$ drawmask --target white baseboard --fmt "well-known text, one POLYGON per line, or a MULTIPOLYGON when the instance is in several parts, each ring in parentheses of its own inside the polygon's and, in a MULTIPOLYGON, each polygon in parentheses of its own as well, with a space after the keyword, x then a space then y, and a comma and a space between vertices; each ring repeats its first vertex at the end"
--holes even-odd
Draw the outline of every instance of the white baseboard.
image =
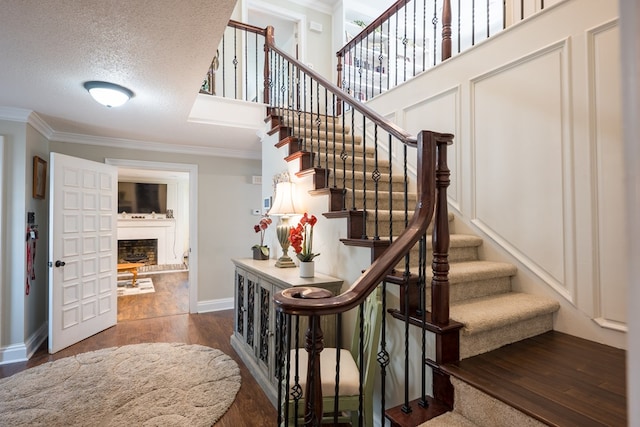
POLYGON ((234 297, 225 298, 213 300, 203 301, 198 302, 198 313, 212 312, 217 311, 228 310, 233 309, 234 305, 234 297))
POLYGON ((21 344, 15 344, 5 347, 0 348, 0 365, 26 361, 33 355, 48 336, 48 323, 44 322, 38 330, 28 338, 26 342, 21 344))
POLYGON ((20 362, 28 360, 27 355, 26 345, 22 344, 14 344, 9 346, 0 348, 0 365, 12 363, 20 362))
POLYGON ((26 343, 27 358, 30 359, 42 344, 48 337, 48 321, 45 321, 41 326, 35 333, 30 336, 26 343))

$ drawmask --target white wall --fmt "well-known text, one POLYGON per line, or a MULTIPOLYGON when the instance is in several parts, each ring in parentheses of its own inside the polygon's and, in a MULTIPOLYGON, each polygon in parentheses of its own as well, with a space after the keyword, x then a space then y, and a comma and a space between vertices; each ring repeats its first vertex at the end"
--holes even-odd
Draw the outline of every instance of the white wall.
MULTIPOLYGON (((624 141, 627 204, 626 205, 628 233, 628 260, 640 260, 640 225, 636 218, 640 217, 640 196, 638 192, 640 185, 640 126, 637 119, 640 115, 640 86, 637 78, 640 73, 640 7, 639 3, 620 0, 620 4, 622 76, 624 123, 625 132, 624 141)), ((627 358, 627 392, 628 426, 640 426, 640 406, 636 404, 640 399, 640 313, 637 309, 640 298, 640 264, 636 262, 629 262, 629 289, 628 298, 629 330, 627 358)))
POLYGON ((412 133, 425 129, 454 133, 455 139, 448 156, 452 179, 449 195, 450 204, 462 220, 459 225, 470 227, 485 238, 484 251, 490 257, 506 257, 520 268, 514 284, 521 290, 553 296, 562 303, 555 329, 618 347, 625 347, 627 278, 623 259, 617 256, 622 249, 625 237, 622 177, 621 91, 620 87, 619 34, 616 3, 591 0, 562 2, 499 34, 405 84, 369 102, 372 107, 412 133))

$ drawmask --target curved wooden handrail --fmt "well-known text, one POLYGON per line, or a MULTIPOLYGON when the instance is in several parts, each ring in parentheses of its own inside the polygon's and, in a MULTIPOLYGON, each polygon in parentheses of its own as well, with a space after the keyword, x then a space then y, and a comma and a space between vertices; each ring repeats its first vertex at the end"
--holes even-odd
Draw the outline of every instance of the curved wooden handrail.
POLYGON ((328 297, 312 288, 305 287, 289 288, 274 296, 274 302, 277 310, 289 314, 310 316, 315 315, 326 315, 344 312, 361 304, 365 299, 388 274, 424 234, 433 216, 435 202, 436 178, 436 145, 450 145, 454 136, 450 134, 444 134, 428 131, 422 131, 418 136, 418 176, 417 189, 418 197, 415 212, 408 226, 383 254, 369 266, 347 291, 337 296, 328 297))
POLYGON ((326 79, 314 70, 308 67, 292 57, 288 54, 275 46, 271 40, 267 36, 267 43, 270 49, 298 67, 301 71, 310 76, 330 92, 335 95, 338 100, 348 102, 351 107, 365 116, 379 127, 400 140, 404 143, 414 146, 416 145, 416 138, 378 113, 355 98, 347 94, 333 83, 326 79))

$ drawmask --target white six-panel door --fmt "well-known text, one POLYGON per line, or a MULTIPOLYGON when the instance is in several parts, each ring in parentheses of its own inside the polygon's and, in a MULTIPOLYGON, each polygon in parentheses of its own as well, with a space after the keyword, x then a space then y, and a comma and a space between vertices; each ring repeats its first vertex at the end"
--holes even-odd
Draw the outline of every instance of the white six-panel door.
POLYGON ((55 153, 50 154, 50 212, 49 216, 50 234, 49 257, 50 264, 49 287, 49 352, 54 353, 116 324, 117 320, 117 286, 116 282, 117 234, 116 204, 117 200, 117 167, 55 153))

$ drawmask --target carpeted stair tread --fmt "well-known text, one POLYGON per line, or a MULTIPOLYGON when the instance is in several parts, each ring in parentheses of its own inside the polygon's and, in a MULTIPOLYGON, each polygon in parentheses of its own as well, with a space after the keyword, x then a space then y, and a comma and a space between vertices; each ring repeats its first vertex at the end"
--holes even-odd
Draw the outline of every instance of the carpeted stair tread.
POLYGON ((451 305, 450 310, 450 317, 454 320, 463 323, 462 336, 472 335, 507 326, 530 319, 553 313, 558 310, 560 306, 558 302, 549 298, 528 294, 513 292, 495 295, 467 300, 451 305))
MULTIPOLYGON (((517 269, 514 265, 507 263, 490 261, 475 260, 471 261, 467 261, 451 263, 449 273, 449 283, 452 284, 499 278, 507 276, 512 276, 516 274, 517 269)), ((426 275, 429 279, 432 277, 432 270, 427 268, 426 275)))
POLYGON ((456 412, 447 412, 439 416, 419 425, 419 427, 480 427, 456 412))

